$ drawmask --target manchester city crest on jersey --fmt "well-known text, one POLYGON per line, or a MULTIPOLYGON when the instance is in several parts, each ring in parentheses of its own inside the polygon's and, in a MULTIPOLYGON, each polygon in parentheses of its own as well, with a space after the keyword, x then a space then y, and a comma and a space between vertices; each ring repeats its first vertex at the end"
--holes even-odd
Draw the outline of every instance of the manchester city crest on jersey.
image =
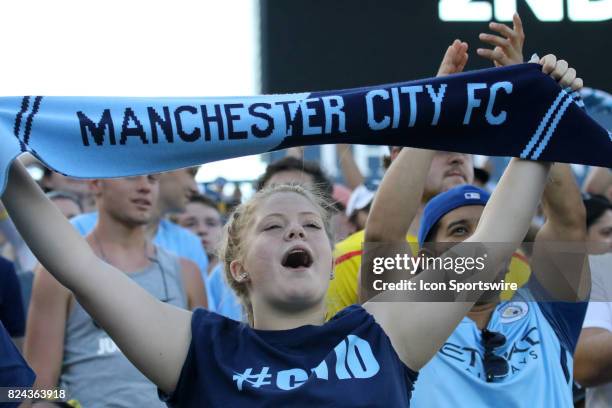
POLYGON ((500 323, 511 323, 516 321, 522 318, 527 315, 529 308, 528 304, 525 302, 509 302, 503 306, 500 310, 500 323))

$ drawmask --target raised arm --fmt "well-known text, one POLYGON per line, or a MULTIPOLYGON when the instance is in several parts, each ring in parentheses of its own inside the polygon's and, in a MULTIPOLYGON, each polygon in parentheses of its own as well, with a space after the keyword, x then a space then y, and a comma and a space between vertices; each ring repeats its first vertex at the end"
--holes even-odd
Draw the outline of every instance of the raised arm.
MULTIPOLYGON (((380 185, 369 214, 365 234, 365 242, 405 242, 405 237, 420 205, 426 177, 435 151, 410 148, 403 148, 399 155, 387 171, 384 178, 385 182, 380 185)), ((438 77, 456 73, 463 71, 468 59, 468 47, 467 43, 456 40, 447 49, 437 73, 438 77)))
POLYGON ((612 200, 612 170, 608 168, 596 167, 591 167, 591 168, 583 184, 584 191, 593 194, 598 194, 606 196, 612 200))
MULTIPOLYGON (((375 257, 384 256, 380 251, 374 249, 371 243, 383 243, 392 244, 395 253, 399 252, 412 255, 405 238, 411 224, 419 208, 426 178, 435 151, 411 148, 406 147, 402 149, 385 174, 384 181, 379 187, 371 208, 368 218, 365 231, 365 244, 361 267, 369 272, 359 274, 359 294, 360 302, 364 303, 374 295, 371 270, 372 261, 375 257)), ((456 40, 447 49, 437 74, 438 77, 462 71, 468 59, 467 49, 469 45, 456 40)), ((398 274, 389 273, 386 277, 390 280, 399 277, 398 274)))
POLYGON ((365 242, 405 243, 408 230, 417 212, 420 205, 426 177, 430 167, 435 151, 404 147, 387 171, 374 199, 368 218, 365 231, 365 242))
MULTIPOLYGON (((556 164, 551 171, 551 175, 543 196, 544 211, 547 221, 536 237, 532 267, 540 282, 553 297, 569 300, 575 298, 583 274, 584 250, 579 243, 585 240, 586 232, 585 211, 577 184, 569 166, 565 164, 556 164)), ((478 48, 477 52, 481 57, 491 60, 497 66, 507 66, 523 62, 523 47, 525 40, 525 35, 520 17, 516 12, 513 17, 513 27, 494 22, 490 23, 489 28, 498 34, 481 33, 479 37, 482 41, 494 47, 493 49, 478 48)), ((582 80, 575 77, 577 72, 564 61, 557 61, 553 55, 547 55, 539 61, 543 66, 543 71, 559 82, 560 86, 579 90, 583 84, 582 80)), ((538 62, 538 58, 534 55, 530 62, 538 62)))
POLYGON ((568 164, 557 163, 552 168, 549 180, 545 189, 542 202, 546 221, 536 236, 532 264, 532 268, 539 282, 554 299, 569 301, 575 299, 579 289, 586 258, 584 243, 586 239, 586 212, 576 180, 568 164))
MULTIPOLYGON (((374 259, 381 258, 393 257, 397 254, 412 256, 411 250, 406 240, 406 235, 420 204, 426 178, 435 151, 404 147, 388 169, 375 197, 366 223, 363 253, 359 277, 359 295, 360 303, 365 303, 377 294, 373 282, 379 277, 371 272, 374 259)), ((386 281, 398 281, 406 277, 404 271, 386 271, 384 277, 386 281)))
POLYGON ((172 392, 176 385, 191 339, 190 321, 191 313, 161 302, 156 299, 121 272, 97 258, 89 246, 59 211, 45 196, 18 160, 14 160, 10 168, 7 186, 1 199, 23 238, 41 263, 60 283, 70 289, 89 314, 103 327, 134 365, 165 392, 172 392))
POLYGON ((336 144, 336 150, 340 164, 341 170, 347 185, 352 191, 364 183, 364 178, 355 161, 351 145, 347 144, 336 144))

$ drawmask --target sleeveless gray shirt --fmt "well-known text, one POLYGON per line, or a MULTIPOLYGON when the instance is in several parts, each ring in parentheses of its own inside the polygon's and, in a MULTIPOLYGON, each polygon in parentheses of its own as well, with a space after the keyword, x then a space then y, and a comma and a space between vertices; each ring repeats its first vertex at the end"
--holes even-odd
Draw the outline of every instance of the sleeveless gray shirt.
MULTIPOLYGON (((60 380, 60 387, 67 390, 68 397, 79 401, 84 408, 109 407, 166 407, 158 398, 156 386, 134 367, 105 332, 92 319, 77 301, 73 299, 73 307, 66 322, 62 370, 60 380)), ((185 309, 187 308, 187 299, 182 280, 179 258, 157 246, 156 259, 151 261, 150 265, 142 271, 126 274, 134 281, 158 299, 185 309)))

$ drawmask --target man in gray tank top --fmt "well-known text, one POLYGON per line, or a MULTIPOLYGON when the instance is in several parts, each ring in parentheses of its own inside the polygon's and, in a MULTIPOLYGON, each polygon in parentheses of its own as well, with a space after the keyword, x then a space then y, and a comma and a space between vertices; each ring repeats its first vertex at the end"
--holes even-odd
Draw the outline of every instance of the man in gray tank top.
MULTIPOLYGON (((34 283, 26 336, 25 355, 37 374, 36 387, 46 389, 58 386, 67 390, 68 398, 78 400, 83 407, 165 407, 158 399, 156 387, 131 364, 106 333, 85 311, 74 296, 41 267, 37 272, 34 283)), ((119 179, 91 181, 91 187, 97 199, 99 218, 94 230, 87 236, 88 242, 100 258, 124 272, 153 296, 165 302, 189 309, 205 305, 204 290, 200 272, 193 262, 182 259, 152 244, 147 237, 145 227, 154 212, 159 188, 156 174, 119 179)))

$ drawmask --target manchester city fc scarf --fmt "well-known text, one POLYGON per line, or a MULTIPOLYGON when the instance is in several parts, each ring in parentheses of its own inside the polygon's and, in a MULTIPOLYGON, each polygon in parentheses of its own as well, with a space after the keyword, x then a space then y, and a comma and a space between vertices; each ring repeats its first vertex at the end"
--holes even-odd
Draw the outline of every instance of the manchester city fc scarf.
POLYGON ((55 97, 32 96, 0 98, 0 187, 4 188, 9 163, 21 153, 28 151, 52 169, 67 175, 84 178, 125 176, 159 172, 234 157, 267 152, 294 146, 342 143, 406 146, 496 156, 512 156, 535 160, 575 163, 612 167, 612 136, 585 113, 577 93, 562 89, 535 64, 475 71, 439 78, 337 91, 239 97, 209 98, 55 97))

